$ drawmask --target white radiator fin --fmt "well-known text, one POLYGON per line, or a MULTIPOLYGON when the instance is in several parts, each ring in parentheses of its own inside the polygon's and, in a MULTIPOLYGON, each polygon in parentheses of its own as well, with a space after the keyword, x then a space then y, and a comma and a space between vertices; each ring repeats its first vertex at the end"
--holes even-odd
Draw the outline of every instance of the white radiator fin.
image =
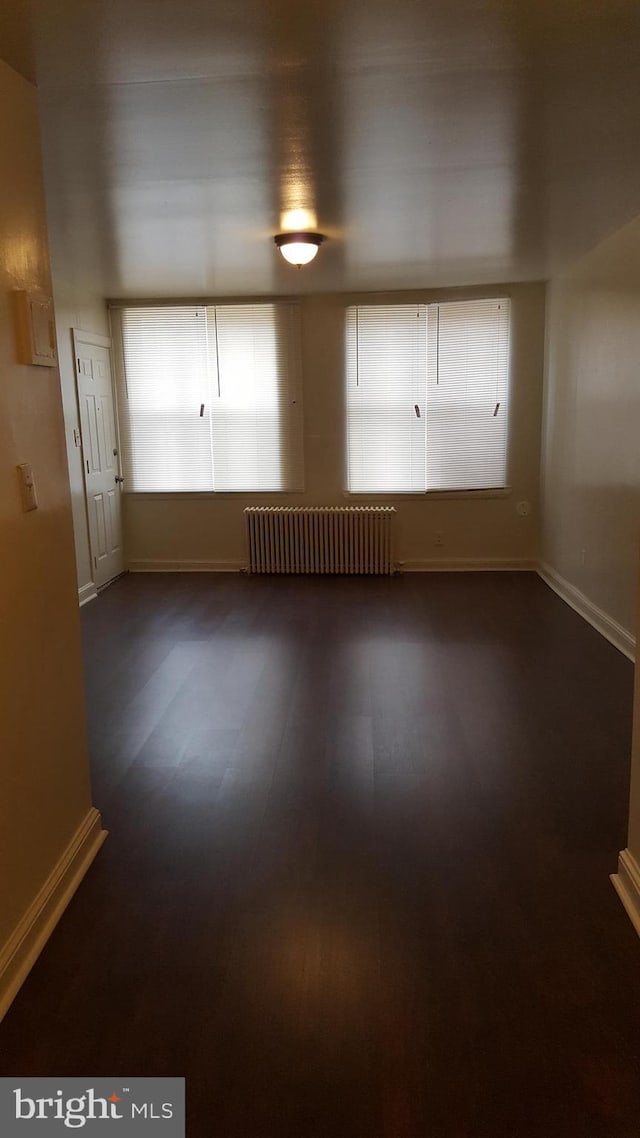
POLYGON ((248 564, 250 573, 325 574, 390 574, 394 571, 393 548, 393 519, 396 512, 395 507, 249 507, 244 510, 248 545, 248 564))

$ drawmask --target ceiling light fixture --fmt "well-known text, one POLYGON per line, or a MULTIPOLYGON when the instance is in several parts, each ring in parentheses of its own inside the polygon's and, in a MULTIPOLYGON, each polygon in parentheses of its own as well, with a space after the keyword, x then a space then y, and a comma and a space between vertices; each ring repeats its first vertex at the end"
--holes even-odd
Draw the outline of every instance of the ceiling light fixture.
POLYGON ((324 241, 324 237, 318 233, 302 232, 280 233, 274 237, 275 243, 285 260, 298 268, 309 263, 315 258, 320 244, 324 241))

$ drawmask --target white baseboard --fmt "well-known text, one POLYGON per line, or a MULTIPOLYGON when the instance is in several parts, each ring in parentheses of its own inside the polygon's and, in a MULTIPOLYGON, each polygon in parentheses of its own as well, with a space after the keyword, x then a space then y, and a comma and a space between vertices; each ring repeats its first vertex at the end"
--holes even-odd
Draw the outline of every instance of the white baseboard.
POLYGON ((540 562, 537 567, 538 573, 548 586, 593 627, 629 659, 635 662, 636 640, 632 634, 550 566, 544 562, 540 562))
POLYGON ((98 596, 95 582, 90 582, 78 589, 79 605, 81 607, 98 596))
POLYGON ((611 875, 611 880, 636 931, 640 936, 640 866, 628 848, 619 854, 618 873, 611 875))
POLYGON ((61 857, 0 953, 0 1021, 2 1019, 48 940, 106 837, 108 832, 102 829, 100 813, 92 806, 61 857))
MULTIPOLYGON (((396 562, 399 571, 409 572, 454 571, 536 571, 538 563, 534 560, 516 559, 472 559, 461 558, 457 559, 410 560, 396 562)), ((239 560, 160 560, 149 559, 129 561, 127 567, 130 572, 240 572, 248 570, 247 562, 239 560)))
POLYGON ((449 572, 504 571, 535 571, 537 567, 537 561, 527 559, 489 558, 479 559, 469 558, 435 559, 398 561, 397 566, 400 571, 407 572, 449 572))
POLYGON ((127 563, 127 569, 132 573, 147 572, 238 572, 248 567, 246 561, 236 560, 163 560, 147 559, 145 560, 132 560, 127 563))

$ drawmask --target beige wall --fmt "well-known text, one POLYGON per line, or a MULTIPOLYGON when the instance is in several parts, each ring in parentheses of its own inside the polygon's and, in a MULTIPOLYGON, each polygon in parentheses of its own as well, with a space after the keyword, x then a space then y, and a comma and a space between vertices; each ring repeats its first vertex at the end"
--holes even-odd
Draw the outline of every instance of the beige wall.
MULTIPOLYGON (((633 729, 632 758, 628 847, 640 867, 640 667, 636 667, 635 674, 634 718, 633 729)), ((637 598, 637 641, 640 636, 640 582, 639 580, 637 598)))
POLYGON ((547 325, 547 352, 542 480, 543 518, 542 558, 552 569, 628 632, 635 630, 635 580, 637 575, 640 523, 640 217, 605 241, 548 286, 547 325))
MULTIPOLYGON (((626 848, 619 853, 618 872, 612 876, 612 881, 629 916, 636 930, 640 936, 640 668, 636 666, 635 675, 634 714, 632 744, 628 838, 626 848)), ((640 637, 640 579, 637 594, 637 638, 640 637)))
POLYGON ((58 370, 16 365, 11 307, 12 290, 18 288, 50 290, 46 228, 35 89, 4 64, 0 62, 0 150, 4 175, 0 180, 0 548, 0 593, 2 600, 2 633, 0 643, 0 763, 3 769, 0 802, 0 947, 6 942, 90 809, 90 792, 85 735, 84 702, 72 527, 58 370), (15 464, 32 463, 40 509, 22 513, 15 464))
MULTIPOLYGON (((125 495, 126 547, 129 563, 135 568, 201 564, 234 567, 245 560, 242 508, 247 504, 344 504, 344 412, 343 405, 344 307, 358 300, 373 303, 393 296, 400 301, 440 297, 445 294, 425 292, 347 296, 306 297, 302 303, 306 492, 301 495, 231 495, 219 496, 125 495)), ((544 285, 537 284, 492 287, 492 295, 509 294, 512 298, 512 403, 510 449, 510 479, 513 490, 508 497, 429 499, 394 498, 378 496, 350 498, 351 503, 394 501, 399 512, 397 554, 400 560, 416 563, 482 561, 508 562, 536 559, 538 550, 538 495, 544 323, 544 285), (529 517, 518 516, 515 503, 526 499, 533 507, 529 517), (444 533, 443 548, 433 545, 436 531, 444 533)), ((457 297, 483 295, 480 289, 456 290, 457 297)))

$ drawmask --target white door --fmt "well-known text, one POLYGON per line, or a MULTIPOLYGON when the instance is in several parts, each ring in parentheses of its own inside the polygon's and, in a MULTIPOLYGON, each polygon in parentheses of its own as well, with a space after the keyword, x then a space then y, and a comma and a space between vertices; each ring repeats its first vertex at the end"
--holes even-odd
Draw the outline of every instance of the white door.
POLYGON ((121 517, 121 483, 110 357, 110 340, 74 329, 74 345, 90 544, 95 586, 100 587, 124 571, 121 517))

